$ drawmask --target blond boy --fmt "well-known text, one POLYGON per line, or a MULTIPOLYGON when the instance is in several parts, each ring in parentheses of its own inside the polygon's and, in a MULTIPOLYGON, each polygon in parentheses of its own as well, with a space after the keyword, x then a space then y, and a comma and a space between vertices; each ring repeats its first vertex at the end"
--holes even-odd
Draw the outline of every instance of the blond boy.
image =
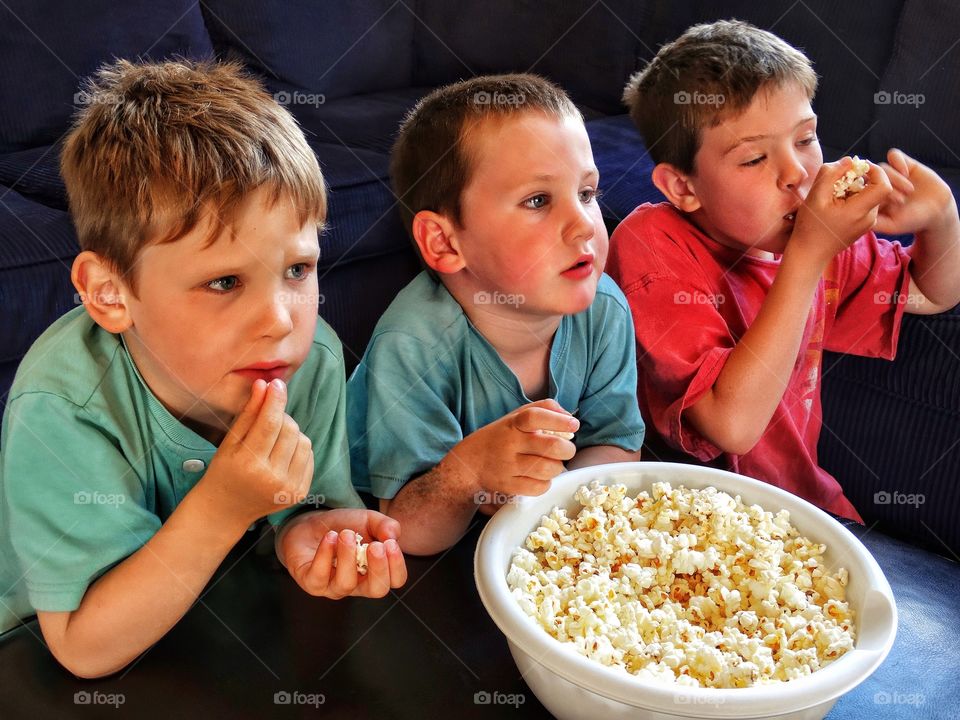
POLYGON ((363 509, 350 483, 344 420, 344 372, 340 345, 333 331, 317 317, 318 230, 326 216, 325 188, 317 163, 292 117, 235 66, 178 62, 137 66, 121 60, 97 73, 88 92, 91 99, 64 145, 62 169, 82 250, 72 265, 72 279, 84 304, 62 317, 36 341, 19 368, 4 415, 0 485, 0 575, 3 630, 35 611, 45 640, 58 660, 76 675, 95 678, 120 669, 162 637, 191 606, 225 556, 252 524, 265 516, 278 529, 276 552, 298 584, 312 594, 335 598, 351 595, 381 596, 406 580, 396 521, 363 509), (370 540, 367 575, 357 575, 355 532, 370 540), (338 509, 293 513, 318 504, 338 509))

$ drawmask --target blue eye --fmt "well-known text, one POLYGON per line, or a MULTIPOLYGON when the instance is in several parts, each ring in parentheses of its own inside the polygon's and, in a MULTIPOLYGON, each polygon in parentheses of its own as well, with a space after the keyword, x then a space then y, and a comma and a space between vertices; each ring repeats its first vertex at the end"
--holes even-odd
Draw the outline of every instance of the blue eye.
POLYGON ((588 189, 580 192, 580 199, 583 204, 588 204, 599 199, 601 192, 598 190, 592 189, 588 189))
POLYGON ((238 286, 239 282, 238 277, 230 275, 215 279, 206 284, 207 287, 217 292, 224 293, 232 291, 238 286))
POLYGON ((544 194, 540 194, 532 197, 524 201, 524 206, 530 209, 540 209, 546 205, 548 201, 548 196, 544 194))
POLYGON ((298 280, 302 280, 309 276, 310 271, 313 266, 307 263, 298 263, 289 267, 285 275, 286 279, 298 280))

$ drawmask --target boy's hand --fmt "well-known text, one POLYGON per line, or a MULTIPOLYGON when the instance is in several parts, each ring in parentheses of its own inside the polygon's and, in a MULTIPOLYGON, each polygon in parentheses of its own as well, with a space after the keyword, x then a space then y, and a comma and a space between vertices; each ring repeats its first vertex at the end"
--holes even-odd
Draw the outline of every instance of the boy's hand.
POLYGON ((213 497, 216 508, 247 525, 266 515, 297 503, 304 498, 311 487, 314 465, 311 441, 284 411, 287 395, 283 381, 275 380, 268 384, 258 379, 252 387, 250 398, 221 443, 197 489, 213 497))
POLYGON ((454 447, 450 453, 454 462, 464 465, 473 476, 481 490, 508 495, 541 495, 549 488, 551 479, 565 470, 563 463, 575 456, 576 448, 572 441, 559 436, 538 432, 544 430, 560 432, 576 432, 580 422, 551 398, 527 404, 470 434, 454 447))
POLYGON ((392 588, 398 588, 406 582, 407 572, 403 555, 397 542, 401 528, 397 521, 378 512, 361 509, 336 509, 327 511, 309 512, 291 519, 280 531, 277 541, 278 555, 300 587, 311 595, 337 599, 348 596, 383 597, 392 588), (367 546, 367 571, 365 575, 358 574, 356 563, 356 535, 357 531, 366 539, 376 539, 367 546))
POLYGON ((861 191, 842 199, 834 198, 833 186, 852 166, 852 161, 848 156, 837 162, 823 164, 806 198, 798 210, 789 245, 811 251, 822 265, 828 264, 833 257, 848 247, 876 224, 879 205, 888 198, 892 191, 891 184, 885 172, 878 166, 871 164, 866 177, 867 186, 861 191))
POLYGON ((950 188, 934 171, 897 149, 890 149, 887 156, 888 162, 881 165, 894 190, 880 207, 876 225, 877 232, 892 234, 917 233, 929 230, 935 230, 944 225, 956 221, 955 202, 950 188))

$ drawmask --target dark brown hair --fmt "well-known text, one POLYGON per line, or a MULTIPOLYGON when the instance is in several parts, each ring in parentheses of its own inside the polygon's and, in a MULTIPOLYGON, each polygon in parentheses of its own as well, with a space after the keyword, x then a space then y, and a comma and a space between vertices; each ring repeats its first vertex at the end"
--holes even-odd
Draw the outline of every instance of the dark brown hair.
POLYGON ((628 81, 623 97, 633 121, 641 132, 651 157, 655 163, 667 162, 684 173, 693 173, 695 156, 700 147, 702 131, 744 111, 761 88, 796 83, 812 101, 817 87, 817 77, 808 58, 801 52, 773 34, 741 21, 730 20, 692 26, 675 40, 663 46, 651 62, 628 81))

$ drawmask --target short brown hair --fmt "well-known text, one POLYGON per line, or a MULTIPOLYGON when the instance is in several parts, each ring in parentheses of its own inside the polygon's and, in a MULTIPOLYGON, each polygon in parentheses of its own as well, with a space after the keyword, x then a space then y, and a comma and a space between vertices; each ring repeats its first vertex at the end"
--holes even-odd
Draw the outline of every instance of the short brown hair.
POLYGON ((109 261, 136 291, 134 267, 141 249, 154 242, 173 242, 193 230, 208 212, 215 213, 211 243, 244 197, 262 185, 272 186, 272 201, 288 195, 296 208, 302 225, 312 218, 320 225, 326 217, 325 185, 316 158, 293 117, 269 95, 258 81, 244 73, 238 64, 180 60, 142 65, 121 60, 103 67, 89 79, 81 95, 85 102, 65 143, 60 165, 81 248, 94 251, 109 261))
POLYGON ((403 222, 410 233, 414 215, 423 210, 446 214, 459 225, 461 220, 461 197, 471 175, 471 159, 467 141, 469 134, 481 121, 491 118, 502 118, 530 111, 540 111, 557 117, 580 116, 579 111, 563 90, 542 77, 530 74, 504 74, 477 77, 440 87, 420 100, 403 122, 391 155, 391 175, 403 222))
POLYGON ((804 54, 775 35, 742 21, 727 20, 691 26, 677 39, 663 46, 647 66, 629 79, 623 97, 633 121, 641 132, 654 163, 669 163, 685 173, 694 173, 695 156, 700 146, 703 128, 714 126, 746 109, 758 91, 766 87, 796 83, 812 101, 817 87, 817 77, 810 61, 804 54))

